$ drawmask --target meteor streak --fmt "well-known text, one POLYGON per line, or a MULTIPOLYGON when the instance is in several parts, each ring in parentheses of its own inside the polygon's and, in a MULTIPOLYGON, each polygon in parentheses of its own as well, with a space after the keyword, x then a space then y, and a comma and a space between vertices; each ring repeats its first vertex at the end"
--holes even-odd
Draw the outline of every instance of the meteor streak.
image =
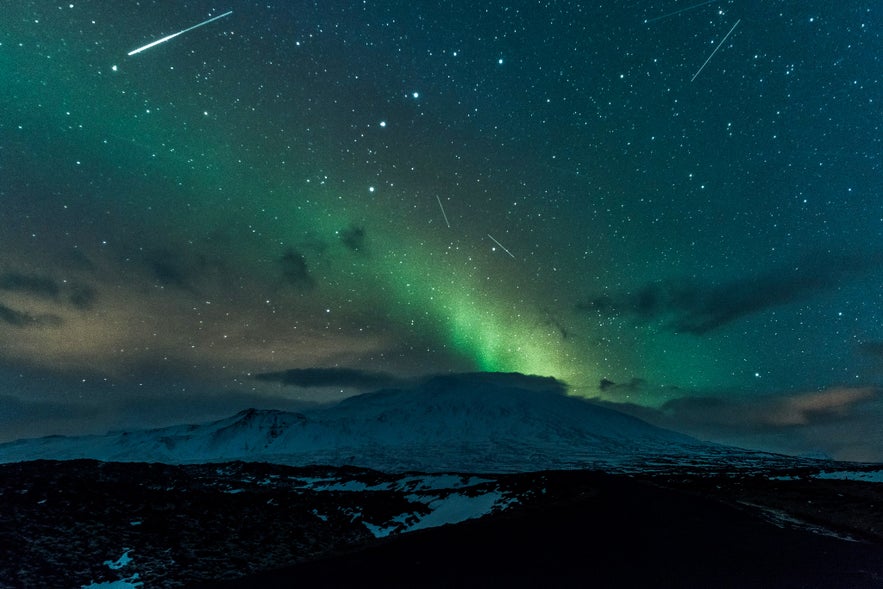
POLYGON ((488 237, 507 254, 515 260, 515 256, 504 246, 492 236, 489 234, 487 234, 488 237))
POLYGON ((645 24, 647 24, 670 17, 711 3, 719 1, 720 0, 708 0, 703 2, 696 4, 671 12, 649 19, 645 19, 645 24))
POLYGON ((450 224, 447 217, 441 201, 437 194, 436 197, 439 205, 444 219, 446 223, 448 228, 450 228, 450 224))
POLYGON ((733 26, 718 44, 702 65, 696 72, 691 79, 692 83, 700 73, 724 43, 726 40, 741 21, 739 18, 733 26))
POLYGON ((202 26, 229 15, 233 12, 231 9, 230 11, 214 17, 190 27, 175 33, 154 41, 148 44, 129 52, 127 55, 131 56, 146 50, 164 42, 168 41, 180 35, 202 26))

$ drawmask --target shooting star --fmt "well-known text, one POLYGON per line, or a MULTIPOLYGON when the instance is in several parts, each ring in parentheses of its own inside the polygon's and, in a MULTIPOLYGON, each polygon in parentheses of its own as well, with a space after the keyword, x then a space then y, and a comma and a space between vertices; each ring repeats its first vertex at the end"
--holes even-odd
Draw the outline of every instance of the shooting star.
POLYGON ((739 18, 734 25, 715 48, 702 65, 696 72, 691 79, 691 82, 695 80, 695 79, 704 68, 718 50, 724 43, 736 27, 742 21, 739 18))
POLYGON ((131 56, 151 48, 157 45, 165 42, 185 33, 210 23, 214 21, 232 14, 232 10, 214 17, 195 25, 147 44, 132 51, 126 55, 131 56))
POLYGON ((718 2, 720 0, 708 0, 703 2, 696 4, 671 12, 652 18, 643 20, 645 24, 648 24, 654 22, 688 11, 701 7, 714 2, 718 2))
POLYGON ((507 254, 514 259, 516 259, 514 255, 504 246, 492 236, 489 234, 487 234, 488 237, 507 254))
POLYGON ((446 223, 448 228, 452 227, 451 226, 449 222, 444 209, 441 201, 437 194, 436 197, 444 219, 446 223))

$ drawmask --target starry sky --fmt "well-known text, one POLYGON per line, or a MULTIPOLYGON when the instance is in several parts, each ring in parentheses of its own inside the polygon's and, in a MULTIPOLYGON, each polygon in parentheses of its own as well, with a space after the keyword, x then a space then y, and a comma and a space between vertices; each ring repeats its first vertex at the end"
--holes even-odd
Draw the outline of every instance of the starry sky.
POLYGON ((200 420, 251 406, 287 408, 328 401, 435 373, 496 370, 553 376, 569 384, 570 392, 701 437, 753 447, 883 461, 883 178, 882 5, 871 0, 589 2, 549 0, 423 2, 327 0, 311 2, 132 2, 11 0, 0 12, 0 439, 200 420), (139 47, 199 24, 204 24, 130 56, 139 47))

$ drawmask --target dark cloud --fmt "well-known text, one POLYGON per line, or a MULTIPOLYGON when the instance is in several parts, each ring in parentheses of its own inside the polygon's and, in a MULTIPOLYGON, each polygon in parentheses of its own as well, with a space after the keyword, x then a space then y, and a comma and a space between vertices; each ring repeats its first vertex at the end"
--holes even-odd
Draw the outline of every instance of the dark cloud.
POLYGON ((541 311, 545 316, 543 323, 555 329, 559 334, 562 340, 567 340, 571 337, 572 333, 564 323, 553 314, 553 312, 546 308, 542 308, 541 311))
POLYGON ((64 257, 64 263, 72 269, 84 272, 96 272, 97 267, 87 255, 78 249, 72 249, 64 257))
POLYGON ((292 369, 280 372, 259 374, 254 377, 260 381, 277 382, 286 385, 301 387, 336 387, 366 389, 372 389, 396 386, 402 383, 402 380, 387 373, 360 370, 349 368, 306 368, 302 369, 292 369))
POLYGON ((75 284, 71 286, 68 296, 68 300, 76 309, 85 310, 92 308, 97 298, 97 293, 92 287, 82 284, 75 284))
POLYGON ((366 249, 366 233, 364 228, 352 225, 352 226, 340 231, 340 238, 342 243, 349 249, 354 252, 361 253, 365 253, 366 249))
POLYGON ((793 393, 756 397, 743 395, 715 396, 704 395, 684 396, 669 400, 658 408, 594 399, 596 403, 630 414, 660 426, 696 434, 697 432, 709 435, 724 433, 751 433, 775 431, 783 432, 793 428, 824 425, 849 419, 860 413, 859 409, 864 403, 883 398, 883 390, 875 387, 834 387, 820 391, 793 393))
POLYGON ((648 384, 646 380, 639 378, 632 378, 628 383, 620 384, 605 378, 599 382, 599 390, 606 393, 631 394, 635 394, 646 390, 648 384))
MULTIPOLYGON (((91 307, 96 298, 95 290, 88 285, 77 283, 62 287, 58 281, 48 276, 15 272, 7 272, 0 275, 0 290, 21 293, 36 297, 57 301, 61 299, 63 291, 68 291, 63 295, 71 305, 79 309, 86 309, 91 307)), ((11 312, 3 313, 8 324, 19 320, 24 324, 29 323, 26 314, 19 313, 20 317, 16 320, 11 312)))
POLYGON ((32 315, 25 312, 18 311, 0 303, 0 323, 4 323, 13 327, 21 328, 34 327, 55 327, 63 324, 62 318, 56 315, 50 314, 32 315))
POLYGON ((145 260, 153 275, 162 285, 175 287, 186 290, 191 289, 185 265, 180 257, 168 250, 157 250, 150 253, 145 260))
POLYGON ((835 459, 878 462, 883 460, 883 453, 880 449, 883 438, 879 424, 883 418, 883 390, 878 387, 835 387, 819 391, 762 396, 731 393, 725 396, 696 394, 673 399, 659 407, 648 407, 629 402, 615 402, 593 399, 594 403, 637 417, 658 426, 688 434, 699 439, 740 447, 798 455, 827 456, 835 459))
POLYGON ((310 273, 306 260, 303 255, 293 250, 289 250, 278 260, 281 266, 283 278, 288 285, 304 290, 309 290, 315 287, 315 281, 310 273))
POLYGON ((883 341, 871 341, 869 342, 865 342, 859 345, 859 350, 866 355, 883 361, 883 341))
POLYGON ((471 389, 475 387, 490 386, 501 388, 514 388, 546 393, 565 395, 568 390, 568 384, 554 377, 531 375, 515 372, 467 372, 463 373, 451 373, 432 375, 424 378, 420 388, 461 389, 471 389))
POLYGON ((578 304, 577 308, 584 311, 593 311, 603 315, 631 316, 643 322, 660 321, 676 332, 703 335, 744 317, 775 307, 806 299, 866 272, 870 268, 879 264, 879 257, 869 256, 863 257, 844 255, 819 254, 804 259, 798 263, 769 271, 714 285, 704 285, 689 281, 666 281, 650 283, 633 292, 620 293, 610 296, 600 296, 578 304))
POLYGON ((48 277, 30 274, 26 274, 14 272, 0 273, 0 290, 16 292, 20 292, 35 296, 54 299, 58 297, 60 292, 60 288, 55 280, 48 277))
POLYGON ((36 322, 35 318, 26 313, 19 312, 0 303, 0 321, 16 327, 23 327, 34 324, 36 322))

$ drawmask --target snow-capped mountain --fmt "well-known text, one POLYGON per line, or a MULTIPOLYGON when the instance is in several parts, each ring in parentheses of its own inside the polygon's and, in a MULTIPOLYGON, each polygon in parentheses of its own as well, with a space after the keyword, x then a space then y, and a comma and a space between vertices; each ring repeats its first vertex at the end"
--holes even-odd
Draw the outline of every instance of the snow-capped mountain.
MULTIPOLYGON (((722 446, 705 444, 687 436, 653 426, 638 419, 564 394, 561 384, 553 379, 511 374, 482 373, 433 377, 410 389, 387 390, 351 397, 336 405, 300 413, 251 409, 212 423, 82 437, 51 437, 0 444, 0 462, 51 459, 92 458, 107 461, 198 463, 234 460, 263 461, 296 466, 312 464, 342 465, 347 464, 389 471, 439 471, 504 472, 586 467, 610 470, 642 470, 674 464, 713 464, 732 453, 722 446)), ((769 455, 751 454, 755 458, 769 455)))

